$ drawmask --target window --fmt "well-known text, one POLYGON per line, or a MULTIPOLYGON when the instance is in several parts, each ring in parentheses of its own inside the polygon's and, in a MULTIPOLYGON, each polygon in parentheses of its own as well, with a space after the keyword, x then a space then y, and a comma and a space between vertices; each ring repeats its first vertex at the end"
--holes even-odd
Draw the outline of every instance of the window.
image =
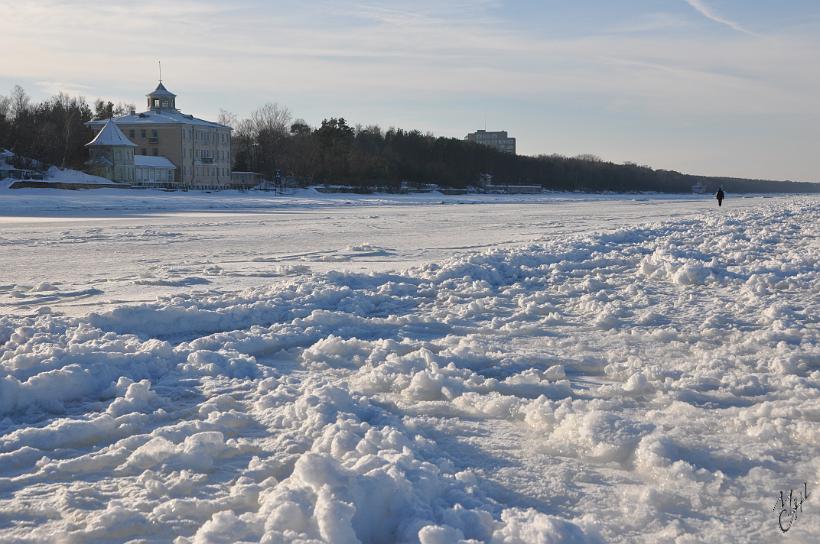
POLYGON ((153 156, 158 156, 158 148, 153 148, 152 151, 153 156))
POLYGON ((146 138, 147 134, 145 129, 141 129, 141 138, 146 138))
POLYGON ((147 155, 147 150, 146 148, 142 148, 141 151, 141 155, 147 155))
POLYGON ((129 132, 129 136, 130 138, 134 138, 135 136, 135 131, 134 129, 130 129, 129 132))
POLYGON ((158 133, 157 129, 152 129, 152 135, 155 139, 156 138, 158 137, 158 133))
POLYGON ((160 108, 160 100, 158 99, 154 99, 154 108, 160 108))

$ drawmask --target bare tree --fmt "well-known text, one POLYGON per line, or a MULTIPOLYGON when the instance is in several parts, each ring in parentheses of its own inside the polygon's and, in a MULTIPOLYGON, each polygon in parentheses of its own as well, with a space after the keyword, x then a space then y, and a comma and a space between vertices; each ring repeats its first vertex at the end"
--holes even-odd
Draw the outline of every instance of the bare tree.
POLYGON ((588 162, 594 162, 596 163, 603 162, 599 156, 592 154, 586 153, 588 154, 580 154, 574 157, 575 159, 588 162))
POLYGON ((242 169, 247 168, 260 173, 269 178, 273 176, 283 160, 286 153, 285 147, 290 134, 292 117, 289 109, 276 103, 268 103, 251 113, 250 117, 239 122, 234 121, 233 145, 236 167, 242 169))
POLYGON ((278 136, 286 136, 289 132, 292 116, 289 109, 276 103, 267 103, 253 112, 250 117, 251 127, 256 135, 266 132, 278 136))
POLYGON ((59 111, 61 115, 62 149, 60 167, 65 168, 68 161, 70 152, 74 126, 78 117, 78 112, 75 101, 65 93, 60 92, 55 98, 55 105, 59 105, 59 111))
POLYGON ((11 107, 11 98, 4 96, 0 95, 0 120, 5 120, 10 117, 11 107))
POLYGON ((22 115, 25 111, 29 109, 30 103, 30 99, 22 87, 18 85, 15 85, 11 97, 11 111, 12 117, 16 119, 22 115))
POLYGON ((217 122, 222 125, 230 127, 235 129, 238 123, 237 115, 233 113, 224 109, 220 109, 217 122))
POLYGON ((121 116, 126 115, 136 110, 135 104, 121 101, 120 100, 112 110, 114 116, 121 116))
POLYGON ((245 139, 249 141, 253 141, 256 138, 257 132, 255 129, 254 123, 249 119, 243 119, 237 123, 237 124, 234 128, 234 135, 236 138, 245 139))

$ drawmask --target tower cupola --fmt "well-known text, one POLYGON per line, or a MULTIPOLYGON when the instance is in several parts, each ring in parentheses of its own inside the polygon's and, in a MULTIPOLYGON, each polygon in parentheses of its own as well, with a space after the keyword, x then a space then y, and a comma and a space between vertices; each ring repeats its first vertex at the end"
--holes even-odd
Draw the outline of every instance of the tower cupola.
POLYGON ((148 103, 148 109, 152 111, 171 110, 176 110, 175 101, 176 95, 167 90, 161 80, 155 90, 147 95, 148 103))

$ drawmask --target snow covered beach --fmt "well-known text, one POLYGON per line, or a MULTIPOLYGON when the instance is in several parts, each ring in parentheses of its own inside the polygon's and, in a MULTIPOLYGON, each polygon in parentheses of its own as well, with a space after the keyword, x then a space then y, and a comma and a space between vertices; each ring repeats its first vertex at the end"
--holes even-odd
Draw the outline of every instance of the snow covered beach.
MULTIPOLYGON (((0 291, 0 539, 12 541, 198 541, 457 542, 461 539, 502 542, 757 542, 780 536, 774 504, 781 490, 816 484, 820 470, 820 351, 818 347, 820 199, 814 198, 736 199, 719 213, 707 199, 556 198, 483 201, 301 196, 272 204, 216 195, 211 212, 198 206, 199 196, 126 198, 58 194, 26 207, 29 193, 0 194, 3 268, 0 291)), ((820 537, 820 519, 812 496, 787 538, 807 542, 820 537)))
MULTIPOLYGON (((395 271, 481 250, 552 240, 571 234, 613 230, 625 226, 696 215, 714 207, 709 195, 601 195, 574 193, 510 196, 477 195, 445 196, 437 193, 414 195, 386 195, 322 194, 308 190, 284 197, 265 192, 177 193, 112 190, 76 191, 32 190, 0 190, 0 248, 12 254, 14 266, 6 267, 0 279, 0 308, 12 313, 31 313, 43 306, 74 316, 126 303, 153 301, 159 296, 206 290, 228 290, 264 286, 279 280, 332 271, 395 271)), ((755 207, 772 200, 761 197, 732 198, 731 209, 755 207)))

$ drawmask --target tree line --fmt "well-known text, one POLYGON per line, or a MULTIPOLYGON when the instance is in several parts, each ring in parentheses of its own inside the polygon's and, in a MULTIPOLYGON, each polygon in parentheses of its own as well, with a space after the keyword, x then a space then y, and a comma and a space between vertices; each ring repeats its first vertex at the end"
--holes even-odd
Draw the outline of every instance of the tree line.
MULTIPOLYGON (((586 191, 637 191, 690 192, 693 185, 700 183, 709 191, 720 185, 730 192, 819 192, 820 184, 816 184, 695 176, 628 163, 619 164, 603 161, 593 155, 566 157, 558 155, 517 156, 463 140, 397 128, 383 129, 377 125, 351 125, 342 116, 325 119, 315 128, 301 119, 294 120, 288 108, 276 104, 265 104, 242 120, 222 109, 218 122, 233 127, 232 148, 234 170, 259 172, 271 180, 278 172, 307 184, 322 183, 350 185, 363 190, 377 187, 398 189, 403 182, 461 188, 475 185, 483 174, 492 174, 494 183, 536 185, 553 190, 586 191)), ((17 156, 33 159, 43 165, 82 169, 89 155, 85 145, 95 134, 84 124, 93 119, 105 119, 127 113, 134 105, 97 99, 91 106, 84 97, 73 97, 62 93, 36 103, 18 85, 9 96, 0 95, 0 148, 11 149, 17 156)), ((17 164, 21 167, 38 166, 36 164, 17 164)))
POLYGON ((477 184, 482 174, 491 174, 495 184, 537 185, 551 190, 572 191, 632 191, 691 192, 693 185, 700 184, 709 192, 720 186, 731 192, 820 192, 820 184, 696 176, 668 170, 658 170, 632 163, 616 164, 588 154, 571 157, 557 155, 517 156, 464 140, 440 137, 414 130, 391 128, 384 130, 377 125, 350 125, 345 118, 325 118, 318 127, 311 127, 302 119, 293 120, 289 110, 277 104, 266 104, 242 120, 223 110, 219 121, 234 128, 233 137, 234 166, 236 170, 260 172, 270 180, 277 171, 307 183, 346 184, 366 190, 374 187, 397 188, 404 182, 462 188, 477 184))
POLYGON ((55 165, 64 168, 81 169, 88 158, 88 152, 85 146, 94 136, 94 132, 84 124, 92 119, 104 119, 125 113, 134 106, 123 103, 116 104, 99 99, 95 101, 92 109, 84 97, 74 97, 61 93, 40 102, 34 102, 22 87, 16 85, 9 96, 0 95, 0 148, 5 148, 15 152, 17 167, 34 168, 55 165))

